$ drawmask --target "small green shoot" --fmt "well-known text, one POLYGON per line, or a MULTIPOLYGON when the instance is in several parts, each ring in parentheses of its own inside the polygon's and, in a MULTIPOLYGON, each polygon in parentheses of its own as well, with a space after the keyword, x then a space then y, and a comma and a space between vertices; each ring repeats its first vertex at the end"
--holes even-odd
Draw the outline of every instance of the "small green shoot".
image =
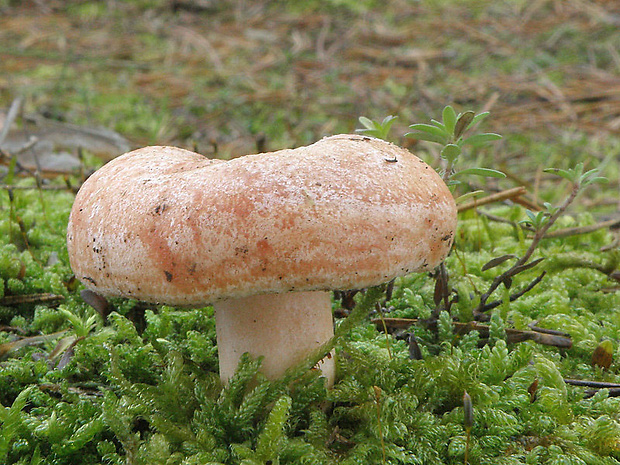
POLYGON ((472 191, 462 195, 456 198, 455 201, 458 205, 463 203, 467 200, 473 199, 478 197, 484 194, 484 190, 475 190, 477 191, 472 191))
POLYGON ((523 224, 537 231, 547 224, 551 215, 546 211, 533 212, 528 209, 526 211, 527 219, 520 221, 520 224, 523 224))
POLYGON ((359 120, 365 128, 363 129, 356 129, 356 132, 369 136, 374 137, 381 139, 387 140, 388 135, 391 129, 392 124, 398 117, 390 115, 384 118, 382 122, 374 121, 368 118, 363 116, 359 117, 359 120))
POLYGON ((504 173, 496 170, 484 168, 468 168, 454 173, 453 177, 459 177, 467 175, 474 175, 483 177, 504 178, 506 177, 504 173))
POLYGON ((584 163, 578 163, 574 168, 566 170, 554 168, 544 169, 545 172, 554 174, 567 180, 577 187, 585 187, 591 184, 600 183, 607 183, 608 179, 598 175, 599 171, 598 169, 592 169, 584 173, 584 163))
POLYGON ((96 315, 92 315, 88 317, 81 317, 74 313, 64 308, 59 308, 60 312, 65 316, 70 323, 77 337, 85 337, 95 328, 96 324, 97 317, 96 315))
POLYGON ((419 140, 437 143, 443 146, 440 153, 442 158, 446 161, 447 165, 443 175, 445 181, 452 185, 460 183, 455 178, 467 175, 472 175, 486 177, 504 178, 505 174, 497 170, 486 168, 471 168, 457 172, 454 171, 454 167, 463 152, 463 148, 467 146, 475 148, 500 139, 500 134, 490 133, 475 134, 465 138, 465 134, 481 121, 488 116, 488 111, 476 115, 472 110, 457 114, 453 108, 448 105, 443 109, 441 122, 433 119, 430 124, 420 123, 411 125, 412 132, 407 133, 406 136, 419 140))
MULTIPOLYGON (((540 262, 542 258, 530 261, 540 242, 555 222, 566 210, 584 188, 592 184, 608 182, 606 178, 598 176, 599 170, 595 168, 584 173, 583 163, 578 163, 575 167, 567 170, 561 169, 546 169, 545 172, 553 173, 571 182, 572 188, 570 193, 559 206, 553 206, 549 203, 544 203, 545 209, 535 213, 526 209, 527 218, 520 223, 532 228, 535 233, 527 250, 508 270, 496 277, 489 287, 488 291, 481 296, 477 312, 482 312, 491 308, 491 305, 487 306, 487 300, 502 282, 508 289, 511 285, 513 276, 532 267, 540 262)), ((524 289, 525 293, 538 283, 543 276, 544 272, 524 289)), ((517 298, 523 293, 519 292, 510 298, 517 298)))

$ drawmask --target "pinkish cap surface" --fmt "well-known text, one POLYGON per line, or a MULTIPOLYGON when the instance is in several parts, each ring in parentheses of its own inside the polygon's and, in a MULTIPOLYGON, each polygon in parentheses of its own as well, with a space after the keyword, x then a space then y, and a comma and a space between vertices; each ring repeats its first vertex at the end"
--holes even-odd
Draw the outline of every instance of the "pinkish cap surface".
POLYGON ((103 295, 127 297, 174 305, 199 306, 224 298, 293 291, 364 288, 411 272, 430 270, 444 259, 452 244, 456 221, 456 207, 451 193, 435 171, 410 152, 381 140, 355 135, 338 135, 323 139, 307 147, 241 157, 227 161, 210 160, 198 154, 173 147, 144 147, 114 159, 91 176, 80 189, 71 213, 67 235, 70 263, 76 275, 87 287, 103 295))

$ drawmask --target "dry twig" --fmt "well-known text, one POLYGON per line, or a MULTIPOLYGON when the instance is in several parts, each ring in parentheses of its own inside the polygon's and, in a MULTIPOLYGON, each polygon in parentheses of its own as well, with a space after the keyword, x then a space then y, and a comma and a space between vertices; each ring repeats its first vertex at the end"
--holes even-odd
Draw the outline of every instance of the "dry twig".
MULTIPOLYGON (((506 339, 508 343, 516 343, 531 340, 539 344, 552 346, 560 348, 570 348, 572 345, 572 340, 568 337, 564 335, 549 334, 546 332, 541 332, 529 330, 521 330, 510 328, 506 328, 506 339)), ((405 329, 409 328, 413 324, 421 323, 426 325, 433 330, 437 328, 437 319, 428 320, 397 318, 384 318, 382 319, 373 319, 372 322, 380 328, 385 324, 388 330, 405 329)), ((482 338, 488 338, 490 333, 490 326, 473 321, 467 323, 453 322, 456 334, 464 334, 474 330, 478 331, 482 338)))
POLYGON ((462 212, 471 209, 484 205, 509 199, 514 199, 526 193, 525 187, 521 186, 499 192, 480 199, 477 199, 462 205, 458 207, 458 212, 462 212))

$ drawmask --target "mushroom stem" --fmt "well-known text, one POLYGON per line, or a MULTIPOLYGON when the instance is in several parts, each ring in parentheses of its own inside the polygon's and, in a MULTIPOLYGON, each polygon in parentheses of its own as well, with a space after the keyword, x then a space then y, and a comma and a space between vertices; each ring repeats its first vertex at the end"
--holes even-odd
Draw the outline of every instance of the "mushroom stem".
MULTIPOLYGON (((264 356, 260 371, 272 380, 282 376, 288 368, 292 367, 329 340, 334 335, 330 293, 325 291, 309 291, 259 295, 242 298, 233 298, 218 301, 214 304, 221 379, 225 383, 234 375, 241 355, 246 352, 255 357, 264 356)), ((319 363, 323 376, 327 377, 327 385, 332 387, 335 377, 335 365, 333 356, 328 356, 319 363)))

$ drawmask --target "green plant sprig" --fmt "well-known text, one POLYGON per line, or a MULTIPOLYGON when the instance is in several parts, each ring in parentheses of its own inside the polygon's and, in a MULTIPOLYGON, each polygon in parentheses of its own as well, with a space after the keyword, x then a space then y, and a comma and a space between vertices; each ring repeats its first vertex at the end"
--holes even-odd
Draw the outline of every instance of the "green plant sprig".
POLYGON ((463 152, 464 147, 469 146, 475 148, 500 139, 500 134, 490 133, 475 134, 465 137, 466 133, 488 116, 490 112, 485 112, 478 114, 472 111, 457 114, 452 106, 448 105, 442 110, 442 122, 432 119, 430 124, 420 123, 411 125, 412 132, 405 134, 406 137, 437 143, 443 146, 440 153, 442 158, 446 161, 446 167, 442 174, 443 179, 450 185, 458 184, 459 182, 456 178, 467 175, 473 175, 487 177, 505 178, 505 174, 497 170, 478 167, 455 171, 455 166, 463 152))
POLYGON ((363 116, 359 117, 359 120, 365 128, 361 129, 356 129, 356 132, 369 136, 378 138, 386 140, 391 129, 393 122, 399 117, 390 115, 384 118, 382 122, 375 121, 363 116))
MULTIPOLYGON (((467 111, 457 114, 453 107, 449 105, 442 110, 442 121, 431 119, 431 124, 421 123, 413 124, 409 126, 413 131, 404 135, 413 138, 443 145, 440 153, 446 164, 445 169, 439 173, 448 186, 455 186, 461 183, 459 178, 469 175, 487 177, 504 178, 505 174, 497 170, 479 167, 468 168, 456 171, 455 166, 463 153, 463 148, 467 146, 476 148, 502 138, 499 134, 489 133, 469 134, 474 127, 488 116, 489 112, 476 113, 472 111, 467 111)), ((436 305, 434 316, 438 316, 442 302, 446 309, 450 308, 448 274, 444 264, 440 264, 437 270, 434 301, 436 305)), ((389 115, 380 122, 361 116, 359 120, 365 128, 355 131, 371 136, 386 139, 396 117, 389 115)), ((481 191, 467 193, 456 200, 458 202, 476 195, 481 191)))
MULTIPOLYGON (((543 260, 538 259, 531 262, 529 261, 541 241, 559 217, 563 215, 567 208, 575 199, 579 193, 589 185, 597 183, 606 183, 607 179, 598 175, 599 169, 593 169, 584 173, 583 163, 579 163, 573 168, 568 170, 556 169, 546 169, 545 172, 555 174, 571 182, 572 188, 570 193, 559 206, 553 206, 548 203, 544 204, 546 209, 536 213, 526 210, 527 219, 521 222, 533 229, 535 233, 527 250, 510 268, 496 277, 492 282, 487 291, 481 296, 479 305, 473 313, 479 317, 485 311, 491 308, 487 303, 490 295, 503 283, 508 289, 511 285, 513 276, 533 267, 543 260)), ((487 264, 483 268, 488 269, 496 265, 491 266, 487 264)), ((533 282, 537 283, 541 280, 537 279, 533 282)), ((528 290, 534 286, 530 285, 528 290)))

